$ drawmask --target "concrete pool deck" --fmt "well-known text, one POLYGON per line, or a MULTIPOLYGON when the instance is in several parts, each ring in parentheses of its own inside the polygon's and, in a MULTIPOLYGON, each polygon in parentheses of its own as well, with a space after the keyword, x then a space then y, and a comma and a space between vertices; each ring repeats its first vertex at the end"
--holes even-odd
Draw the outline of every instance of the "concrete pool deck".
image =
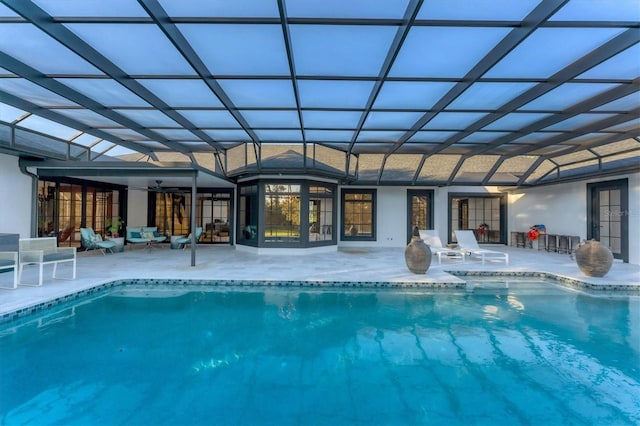
MULTIPOLYGON (((78 252, 76 280, 52 279, 52 265, 44 266, 43 287, 20 286, 15 290, 0 290, 0 315, 5 314, 117 280, 133 279, 239 281, 298 281, 312 283, 410 283, 430 285, 437 283, 464 283, 464 279, 451 275, 447 271, 494 272, 544 272, 610 289, 629 286, 640 295, 640 266, 615 261, 611 271, 603 278, 590 278, 582 275, 573 259, 568 255, 498 245, 485 247, 509 253, 510 261, 508 266, 501 262, 488 262, 484 265, 476 258, 468 258, 464 264, 458 260, 445 260, 439 265, 435 256, 426 275, 415 275, 407 269, 404 258, 404 248, 344 248, 331 252, 310 252, 295 255, 279 254, 257 254, 226 246, 200 245, 197 251, 196 266, 190 267, 191 254, 189 250, 172 250, 166 247, 149 250, 138 247, 128 247, 121 253, 102 255, 98 251, 78 252)), ((25 267, 23 282, 37 282, 37 266, 25 267)), ((13 273, 0 273, 0 286, 11 287, 13 273)), ((58 277, 70 276, 70 265, 62 263, 58 268, 58 277)))

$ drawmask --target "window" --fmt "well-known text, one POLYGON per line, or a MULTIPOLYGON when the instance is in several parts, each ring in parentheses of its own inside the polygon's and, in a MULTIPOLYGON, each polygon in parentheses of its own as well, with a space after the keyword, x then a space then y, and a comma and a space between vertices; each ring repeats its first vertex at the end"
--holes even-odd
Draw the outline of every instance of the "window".
POLYGON ((258 220, 259 216, 258 211, 258 184, 239 186, 238 227, 237 239, 245 244, 253 245, 257 245, 258 239, 258 220))
POLYGON ((420 230, 433 229, 433 190, 411 190, 407 190, 407 202, 408 206, 407 210, 408 214, 407 227, 407 243, 411 241, 413 230, 416 226, 420 230))
POLYGON ((196 218, 197 226, 203 227, 203 232, 200 242, 227 243, 231 241, 230 229, 231 201, 231 192, 225 193, 221 192, 217 193, 206 192, 197 194, 197 205, 196 218))
POLYGON ((271 248, 302 248, 335 245, 337 241, 334 226, 337 216, 336 185, 329 182, 266 179, 253 182, 246 182, 238 188, 238 198, 237 221, 238 227, 237 244, 271 248))
POLYGON ((455 241, 454 230, 472 230, 474 233, 479 243, 504 243, 506 240, 506 198, 502 195, 481 195, 449 194, 450 206, 450 240, 455 241))
POLYGON ((376 190, 342 190, 342 239, 346 241, 352 240, 375 241, 375 230, 376 190))
POLYGON ((80 243, 79 229, 82 223, 82 199, 83 193, 81 185, 60 183, 59 188, 58 217, 58 242, 59 246, 76 246, 80 243))
POLYGON ((157 192, 155 195, 155 216, 152 223, 157 226, 159 234, 168 235, 186 235, 190 232, 191 202, 190 203, 191 196, 189 193, 175 192, 157 192))
POLYGON ((40 180, 38 183, 38 237, 48 237, 57 235, 56 227, 56 223, 58 219, 57 209, 56 184, 55 182, 48 182, 40 180))
POLYGON ((114 218, 121 217, 121 202, 120 198, 123 193, 122 187, 105 184, 101 185, 94 182, 87 182, 75 179, 62 179, 58 181, 38 180, 37 204, 38 226, 37 233, 38 237, 57 237, 59 246, 80 246, 81 242, 79 227, 92 227, 96 233, 104 236, 109 235, 109 225, 114 218))
POLYGON ((265 184, 265 202, 264 213, 265 217, 264 238, 264 242, 296 242, 300 241, 300 210, 301 206, 300 191, 300 185, 294 184, 265 184))
POLYGON ((333 204, 334 192, 332 188, 322 185, 311 185, 309 189, 309 242, 312 243, 319 241, 331 241, 333 233, 333 204))

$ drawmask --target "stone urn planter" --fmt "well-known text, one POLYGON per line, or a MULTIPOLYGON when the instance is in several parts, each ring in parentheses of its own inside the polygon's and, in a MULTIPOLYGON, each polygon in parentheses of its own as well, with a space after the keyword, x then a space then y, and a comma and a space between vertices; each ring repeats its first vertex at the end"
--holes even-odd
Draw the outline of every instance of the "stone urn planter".
POLYGON ((432 254, 428 245, 420 238, 419 234, 415 236, 416 232, 415 231, 410 242, 405 249, 405 259, 408 269, 415 274, 425 274, 431 264, 432 254))
POLYGON ((585 276, 592 277, 602 277, 606 275, 610 269, 613 263, 613 255, 610 249, 606 246, 595 240, 588 240, 579 245, 575 252, 575 256, 577 264, 580 270, 585 276))

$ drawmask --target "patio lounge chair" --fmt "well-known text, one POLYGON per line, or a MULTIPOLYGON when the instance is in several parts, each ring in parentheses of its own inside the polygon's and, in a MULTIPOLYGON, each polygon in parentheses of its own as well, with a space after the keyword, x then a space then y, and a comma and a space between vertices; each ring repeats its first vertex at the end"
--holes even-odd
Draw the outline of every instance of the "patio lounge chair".
MULTIPOLYGON (((177 238, 177 239, 173 241, 176 244, 182 244, 185 246, 182 248, 186 248, 187 245, 191 243, 191 239, 192 235, 191 232, 188 236, 184 237, 177 238)), ((195 238, 196 243, 198 242, 201 236, 203 231, 203 227, 196 227, 195 238)))
POLYGON ((508 264, 508 254, 506 253, 494 250, 486 249, 480 247, 472 231, 470 230, 454 230, 459 248, 469 255, 473 255, 480 256, 483 265, 487 259, 492 260, 501 260, 508 264))
POLYGON ((465 260, 465 252, 458 249, 453 249, 444 247, 440 238, 435 230, 419 230, 420 238, 424 240, 426 244, 430 247, 432 254, 437 255, 438 259, 438 263, 441 264, 443 254, 446 258, 454 258, 459 259, 461 258, 463 263, 465 260))
POLYGON ((96 234, 92 227, 86 228, 80 228, 80 230, 82 245, 86 250, 96 249, 100 251, 105 256, 105 250, 110 250, 113 254, 113 250, 116 245, 115 241, 103 240, 101 235, 96 234))

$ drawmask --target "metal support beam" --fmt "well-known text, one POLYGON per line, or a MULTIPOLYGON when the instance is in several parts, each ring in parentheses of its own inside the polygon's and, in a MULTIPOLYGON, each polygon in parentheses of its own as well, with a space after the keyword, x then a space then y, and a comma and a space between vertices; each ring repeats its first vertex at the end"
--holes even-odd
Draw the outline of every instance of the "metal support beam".
POLYGON ((101 130, 89 127, 83 123, 25 100, 14 95, 0 90, 0 101, 9 105, 27 111, 35 113, 40 116, 53 121, 94 136, 103 139, 121 146, 149 156, 156 160, 158 160, 154 152, 141 145, 121 139, 101 130))
POLYGON ((548 157, 553 158, 573 153, 577 151, 583 150, 587 150, 591 151, 592 148, 611 143, 621 141, 627 139, 631 139, 638 140, 637 136, 640 135, 640 129, 636 129, 631 131, 623 133, 616 133, 604 139, 601 139, 594 142, 568 146, 567 149, 557 152, 548 157))
POLYGON ((486 175, 484 179, 482 180, 481 185, 487 185, 492 177, 507 158, 505 155, 499 157, 499 158, 492 167, 486 175))
MULTIPOLYGON (((3 0, 7 5, 17 13, 24 17, 44 32, 85 59, 94 66, 153 106, 158 110, 177 122, 200 139, 217 149, 223 149, 217 142, 212 140, 209 136, 159 98, 136 80, 129 77, 127 73, 62 24, 56 23, 54 19, 43 10, 33 3, 19 0, 3 0)), ((114 112, 109 112, 134 124, 122 124, 150 138, 185 154, 187 150, 178 143, 172 142, 160 135, 145 129, 145 127, 114 112)), ((110 110, 104 111, 99 106, 87 107, 95 112, 102 115, 110 110)), ((21 72, 16 72, 4 66, 3 67, 19 75, 23 76, 21 72)), ((42 85, 42 79, 38 79, 35 83, 42 85)), ((67 86, 58 83, 62 88, 67 86)), ((58 92, 61 96, 69 97, 58 92)))
MULTIPOLYGON (((213 77, 211 72, 193 49, 176 25, 173 23, 164 9, 157 0, 137 0, 146 11, 171 42, 193 68, 203 81, 215 95, 250 137, 254 143, 260 145, 260 140, 249 124, 241 114, 222 88, 213 77)), ((206 142, 223 151, 226 149, 214 141, 205 133, 189 122, 187 129, 206 142)), ((185 118, 174 111, 179 117, 169 116, 184 126, 183 122, 188 122, 185 118)))
MULTIPOLYGON (((522 25, 515 28, 467 73, 464 78, 445 94, 434 106, 431 111, 423 115, 394 145, 390 150, 389 155, 398 149, 437 115, 501 60, 532 33, 569 0, 544 0, 522 21, 522 25)), ((452 144, 445 141, 432 154, 439 152, 452 144)))
POLYGON ((191 235, 191 267, 196 266, 196 220, 197 198, 197 172, 192 177, 191 200, 191 217, 190 221, 191 235))
POLYGON ((301 105, 299 90, 296 78, 297 74, 292 52, 292 44, 285 2, 284 0, 277 0, 278 6, 286 53, 292 84, 297 113, 300 124, 300 129, 302 138, 303 150, 305 154, 303 158, 305 169, 307 160, 306 151, 306 145, 307 145, 305 128, 301 105))
MULTIPOLYGON (((137 132, 153 141, 155 141, 183 154, 187 154, 191 152, 178 143, 172 142, 156 132, 149 130, 145 127, 98 102, 91 98, 65 85, 54 79, 46 78, 37 70, 0 51, 0 61, 6 69, 30 81, 35 84, 84 107, 98 114, 137 132)), ((112 136, 110 140, 116 140, 112 136)))
MULTIPOLYGON (((398 54, 421 7, 423 0, 411 0, 408 5, 403 16, 402 23, 398 28, 391 44, 388 50, 383 64, 379 72, 373 88, 366 103, 365 108, 358 122, 356 129, 353 134, 347 150, 348 155, 351 153, 364 124, 376 99, 379 94, 385 79, 388 75, 398 54)), ((349 157, 347 157, 347 169, 349 166, 349 157)))
MULTIPOLYGON (((506 144, 523 136, 543 129, 583 113, 589 112, 599 107, 626 96, 636 93, 640 90, 640 77, 633 80, 632 84, 622 84, 579 103, 571 107, 559 114, 554 114, 524 127, 516 132, 512 132, 489 143, 483 145, 478 148, 471 151, 470 154, 477 155, 485 152, 504 144, 506 144)), ((570 132, 565 137, 565 141, 575 137, 574 132, 570 132)))
POLYGON ((520 178, 517 183, 518 186, 522 186, 526 181, 531 174, 547 159, 543 156, 539 156, 534 162, 520 178))
MULTIPOLYGON (((573 138, 587 134, 596 132, 600 130, 637 119, 640 115, 640 106, 624 114, 619 114, 581 127, 572 131, 570 136, 573 138)), ((554 136, 542 141, 537 142, 534 147, 525 147, 510 153, 514 156, 525 154, 552 145, 559 144, 567 140, 567 136, 563 134, 554 136)))

